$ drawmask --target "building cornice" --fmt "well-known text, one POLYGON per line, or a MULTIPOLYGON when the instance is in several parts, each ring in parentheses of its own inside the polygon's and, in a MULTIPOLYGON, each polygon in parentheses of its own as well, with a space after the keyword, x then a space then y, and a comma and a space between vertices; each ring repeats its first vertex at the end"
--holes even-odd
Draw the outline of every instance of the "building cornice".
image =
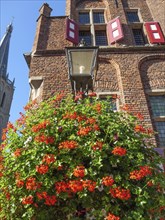
MULTIPOLYGON (((161 46, 157 45, 153 46, 129 46, 109 47, 99 47, 99 52, 114 53, 122 54, 123 53, 139 53, 137 54, 147 53, 154 54, 161 53, 165 54, 165 45, 161 46)), ((59 49, 57 50, 38 50, 32 53, 25 53, 24 56, 27 63, 28 63, 31 61, 31 57, 42 56, 44 56, 65 55, 65 49, 59 49)))

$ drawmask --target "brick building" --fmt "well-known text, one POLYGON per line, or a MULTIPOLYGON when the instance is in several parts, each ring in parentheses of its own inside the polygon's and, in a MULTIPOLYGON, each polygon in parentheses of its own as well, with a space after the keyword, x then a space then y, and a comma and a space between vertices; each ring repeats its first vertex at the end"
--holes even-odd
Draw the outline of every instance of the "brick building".
POLYGON ((40 13, 38 18, 35 39, 31 53, 24 54, 27 63, 29 67, 29 80, 31 88, 30 99, 46 99, 55 91, 65 90, 67 93, 72 92, 71 82, 68 78, 68 68, 65 47, 74 47, 83 38, 89 46, 99 46, 98 63, 98 67, 96 76, 93 82, 93 89, 100 98, 113 94, 119 95, 120 99, 116 104, 119 111, 121 105, 126 104, 130 105, 133 111, 144 115, 144 122, 148 127, 157 131, 159 133, 155 137, 159 151, 162 153, 165 148, 165 37, 165 1, 163 0, 103 0, 66 0, 66 16, 61 16, 55 17, 51 16, 51 9, 47 3, 43 4, 39 11, 40 13), (66 28, 71 21, 70 30, 66 28), (74 38, 78 33, 79 39, 74 38))

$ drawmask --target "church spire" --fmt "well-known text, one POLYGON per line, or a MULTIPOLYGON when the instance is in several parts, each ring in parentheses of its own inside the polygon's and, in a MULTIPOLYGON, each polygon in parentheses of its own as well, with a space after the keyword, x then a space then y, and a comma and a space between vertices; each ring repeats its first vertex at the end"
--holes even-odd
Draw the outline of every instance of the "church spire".
POLYGON ((12 24, 11 24, 7 26, 6 32, 4 36, 0 42, 0 76, 4 78, 5 80, 7 77, 7 65, 8 61, 9 49, 10 39, 13 28, 12 24))

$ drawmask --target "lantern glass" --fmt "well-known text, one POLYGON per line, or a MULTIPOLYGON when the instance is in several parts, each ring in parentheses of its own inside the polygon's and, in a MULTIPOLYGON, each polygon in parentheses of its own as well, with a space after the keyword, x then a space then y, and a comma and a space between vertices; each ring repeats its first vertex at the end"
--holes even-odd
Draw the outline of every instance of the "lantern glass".
POLYGON ((94 51, 72 51, 71 53, 72 69, 72 74, 73 76, 78 75, 91 75, 92 66, 93 66, 94 51))
POLYGON ((66 49, 67 58, 69 69, 69 77, 73 77, 77 79, 78 77, 82 77, 81 78, 86 76, 89 77, 89 76, 93 78, 96 68, 97 59, 98 47, 69 47, 67 48, 66 49))

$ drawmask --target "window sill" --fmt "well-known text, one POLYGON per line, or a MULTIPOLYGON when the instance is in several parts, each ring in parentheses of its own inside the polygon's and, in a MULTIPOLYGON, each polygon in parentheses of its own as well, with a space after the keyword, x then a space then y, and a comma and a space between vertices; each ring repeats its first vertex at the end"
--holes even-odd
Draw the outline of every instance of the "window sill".
POLYGON ((132 27, 130 28, 135 28, 136 29, 137 28, 138 29, 143 27, 143 23, 141 22, 132 22, 130 23, 129 21, 128 26, 132 27))
POLYGON ((146 93, 149 95, 159 96, 160 95, 165 95, 165 89, 159 89, 155 90, 146 90, 146 93))
POLYGON ((165 121, 165 116, 157 116, 153 117, 154 121, 159 121, 162 122, 160 121, 165 121))

